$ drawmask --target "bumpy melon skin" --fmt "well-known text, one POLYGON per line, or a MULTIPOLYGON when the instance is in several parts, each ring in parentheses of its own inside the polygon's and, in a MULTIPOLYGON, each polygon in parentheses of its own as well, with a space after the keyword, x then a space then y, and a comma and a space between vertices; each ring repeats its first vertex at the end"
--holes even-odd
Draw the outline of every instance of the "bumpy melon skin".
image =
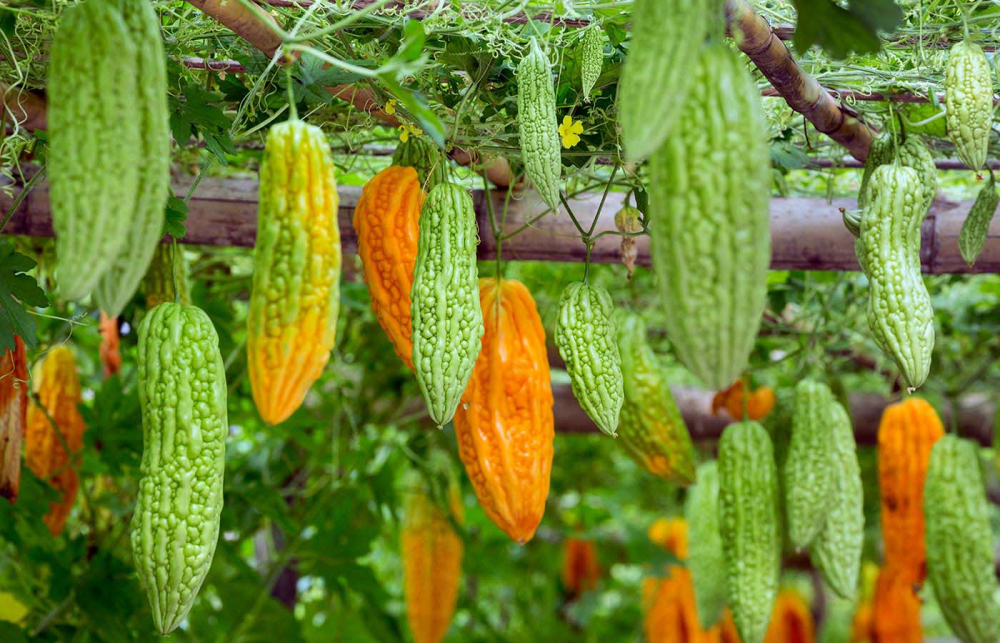
POLYGON ((587 30, 581 42, 581 84, 585 101, 589 102, 591 92, 600 76, 603 66, 605 37, 601 28, 595 25, 587 30))
POLYGON ((689 553, 687 566, 692 575, 698 614, 701 627, 707 630, 722 619, 726 601, 726 582, 724 570, 723 548, 720 530, 718 465, 716 461, 708 461, 697 467, 697 483, 689 490, 685 505, 685 515, 689 528, 689 553))
POLYGON ((122 14, 136 44, 138 69, 137 92, 132 98, 140 115, 139 182, 134 211, 126 238, 113 264, 102 276, 94 292, 96 303, 110 317, 118 316, 137 291, 163 232, 166 202, 170 193, 170 140, 166 59, 157 16, 150 2, 121 1, 122 14))
POLYGON ((986 161, 992 127, 993 101, 993 82, 990 64, 981 46, 971 41, 961 41, 952 47, 945 72, 946 124, 948 135, 955 145, 959 157, 971 170, 980 171, 986 161))
POLYGON ((694 88, 682 112, 684 127, 673 133, 649 161, 649 214, 653 264, 658 276, 667 334, 681 363, 707 387, 722 391, 742 375, 753 347, 764 308, 771 255, 769 209, 771 178, 766 126, 758 92, 745 67, 727 45, 707 44, 694 71, 687 65, 684 71, 694 77, 694 88))
POLYGON ((144 445, 138 494, 131 527, 131 544, 137 572, 148 596, 156 629, 165 635, 175 629, 187 615, 210 568, 218 539, 223 497, 225 445, 228 429, 226 375, 216 331, 210 319, 200 308, 167 302, 156 307, 141 322, 138 333, 138 391, 142 414, 144 445))
POLYGON ((413 168, 416 172, 420 185, 424 192, 428 192, 440 183, 446 181, 449 164, 448 160, 434 144, 426 138, 421 136, 410 136, 405 142, 401 142, 395 149, 392 159, 392 165, 404 168, 413 168))
POLYGON ((962 226, 959 237, 958 245, 963 258, 971 268, 975 262, 983 247, 987 238, 989 227, 1000 204, 1000 196, 997 192, 994 175, 991 170, 988 180, 982 187, 962 226))
POLYGON ((833 435, 831 456, 834 472, 830 503, 825 523, 810 548, 810 558, 831 588, 841 597, 853 600, 856 594, 864 540, 864 506, 863 488, 852 425, 847 411, 835 400, 831 409, 830 431, 833 435))
POLYGON ((781 559, 781 540, 777 474, 771 441, 766 430, 760 424, 751 421, 729 425, 720 440, 718 461, 719 475, 720 531, 722 540, 728 605, 743 643, 762 643, 770 620, 778 588, 781 559))
POLYGON ((688 486, 695 480, 694 450, 690 436, 664 374, 646 338, 646 325, 638 315, 620 310, 616 312, 617 339, 621 360, 625 396, 618 423, 618 440, 632 459, 649 472, 679 486, 688 486))
POLYGON ((545 204, 554 210, 559 207, 561 168, 561 145, 558 129, 555 92, 549 59, 533 37, 530 49, 519 65, 517 71, 518 92, 517 97, 518 113, 517 118, 522 156, 527 175, 545 204))
POLYGON ((340 301, 341 247, 338 219, 338 197, 334 166, 327 139, 320 129, 298 120, 291 120, 272 127, 267 138, 261 172, 258 224, 247 335, 248 367, 254 400, 261 417, 271 425, 282 422, 298 409, 310 388, 323 372, 334 344, 340 301))
POLYGON ((122 250, 134 218, 145 158, 139 95, 139 48, 121 11, 120 0, 90 0, 68 7, 61 15, 53 40, 47 86, 48 107, 50 196, 58 259, 56 278, 63 298, 80 299, 91 292, 122 250))
POLYGON ((696 57, 708 32, 711 19, 721 13, 723 7, 711 0, 636 0, 632 6, 631 39, 618 90, 617 106, 625 151, 630 160, 639 161, 653 154, 673 134, 697 126, 683 117, 688 96, 696 96, 703 86, 696 80, 691 68, 691 59, 696 57), (675 123, 685 124, 675 133, 675 123))
POLYGON ((867 310, 868 323, 876 344, 895 362, 912 390, 920 387, 928 376, 935 339, 933 307, 921 273, 920 255, 920 226, 925 214, 922 200, 913 196, 921 194, 922 186, 918 172, 906 166, 884 165, 873 171, 869 185, 870 199, 861 216, 859 241, 864 259, 862 263, 870 284, 870 295, 867 310))
POLYGON ((614 436, 619 423, 619 417, 624 401, 624 385, 612 301, 609 293, 602 287, 576 281, 566 286, 560 298, 558 319, 555 335, 555 341, 570 377, 573 394, 583 409, 604 433, 614 436))
POLYGON ((963 643, 990 643, 1000 640, 1000 604, 997 600, 1000 591, 994 569, 994 552, 985 487, 976 445, 953 435, 946 435, 933 446, 925 485, 924 504, 927 544, 927 573, 936 598, 949 625, 963 643))
POLYGON ((834 401, 831 391, 825 384, 805 378, 796 385, 795 404, 788 455, 784 468, 785 482, 784 487, 789 539, 796 549, 801 550, 811 544, 824 525, 833 495, 835 462, 831 456, 834 447, 831 412, 834 401))
POLYGON ((476 247, 478 242, 476 218, 471 198, 463 187, 453 183, 441 183, 428 194, 420 214, 418 248, 411 291, 412 349, 413 368, 432 420, 440 427, 451 421, 481 352, 484 326, 480 300, 476 247))

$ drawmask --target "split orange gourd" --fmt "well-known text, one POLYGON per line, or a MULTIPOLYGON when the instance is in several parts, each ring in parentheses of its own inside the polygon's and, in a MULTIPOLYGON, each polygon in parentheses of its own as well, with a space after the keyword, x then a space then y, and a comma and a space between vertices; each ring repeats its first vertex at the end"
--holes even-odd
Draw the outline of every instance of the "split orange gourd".
POLYGON ((33 404, 28 408, 25 447, 25 461, 38 478, 46 480, 62 493, 61 501, 52 504, 44 519, 53 536, 60 533, 73 506, 79 483, 71 456, 81 449, 85 426, 78 407, 82 397, 74 355, 67 346, 57 346, 45 356, 35 377, 37 395, 45 411, 33 404), (63 447, 63 440, 69 452, 63 447))
POLYGON ((522 544, 530 540, 542 518, 549 489, 554 437, 553 402, 544 330, 533 299, 525 285, 515 280, 480 279, 480 298, 485 328, 481 350, 471 378, 454 417, 454 424, 460 455, 480 503, 489 518, 515 541, 522 544))
POLYGON ((878 433, 879 484, 881 493, 881 523, 885 552, 885 564, 901 575, 905 582, 918 585, 923 582, 926 574, 926 556, 923 499, 925 481, 932 447, 944 434, 942 423, 932 406, 920 398, 910 398, 886 408, 882 416, 878 433))
POLYGON ((13 351, 8 349, 0 358, 0 498, 6 498, 12 503, 16 502, 19 490, 21 461, 21 446, 24 438, 28 400, 27 392, 28 386, 27 360, 25 346, 20 337, 15 336, 15 347, 13 351))
POLYGON ((412 369, 412 333, 410 303, 410 295, 417 252, 419 215, 425 197, 416 170, 411 167, 390 166, 380 172, 366 184, 354 212, 353 223, 358 239, 358 249, 376 318, 388 336, 398 356, 412 369))
POLYGON ((815 628, 813 618, 808 605, 804 598, 797 592, 789 589, 779 591, 776 599, 771 620, 763 643, 815 643, 815 628))

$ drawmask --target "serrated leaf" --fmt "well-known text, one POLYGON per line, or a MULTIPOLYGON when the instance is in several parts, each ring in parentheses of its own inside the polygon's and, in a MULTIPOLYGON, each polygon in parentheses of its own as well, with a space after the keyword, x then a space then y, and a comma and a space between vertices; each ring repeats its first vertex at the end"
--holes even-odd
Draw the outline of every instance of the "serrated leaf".
POLYGON ((185 225, 189 210, 186 202, 175 196, 170 196, 166 205, 164 231, 168 234, 176 239, 183 239, 186 235, 186 225, 185 225))
POLYGON ((15 348, 14 335, 20 336, 28 348, 34 348, 37 343, 35 335, 36 323, 27 311, 25 306, 47 307, 49 303, 48 298, 32 276, 24 274, 35 267, 35 262, 27 256, 15 252, 13 244, 5 241, 0 243, 0 351, 15 348))
POLYGON ((798 16, 794 39, 794 47, 804 52, 815 44, 819 46, 833 58, 842 59, 853 53, 876 53, 882 48, 878 31, 890 31, 896 28, 902 19, 902 13, 893 0, 851 0, 847 8, 841 7, 832 0, 793 0, 798 16))

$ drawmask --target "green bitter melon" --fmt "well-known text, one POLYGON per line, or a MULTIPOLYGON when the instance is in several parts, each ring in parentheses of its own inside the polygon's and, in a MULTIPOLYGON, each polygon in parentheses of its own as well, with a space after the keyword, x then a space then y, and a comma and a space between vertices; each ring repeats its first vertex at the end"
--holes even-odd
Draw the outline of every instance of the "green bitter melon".
POLYGON ((549 58, 539 46, 536 39, 532 37, 529 51, 517 67, 517 119, 522 157, 527 175, 545 204, 554 210, 558 209, 560 197, 561 157, 561 147, 556 114, 556 100, 549 58))

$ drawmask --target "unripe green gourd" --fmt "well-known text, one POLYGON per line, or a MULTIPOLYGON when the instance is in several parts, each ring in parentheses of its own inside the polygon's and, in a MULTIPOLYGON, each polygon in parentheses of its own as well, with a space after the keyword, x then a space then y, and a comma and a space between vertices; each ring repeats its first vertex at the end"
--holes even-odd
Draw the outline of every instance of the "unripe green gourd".
POLYGON ((864 509, 863 486, 856 451, 856 444, 850 418, 841 404, 834 400, 829 410, 830 420, 829 431, 832 435, 832 449, 829 456, 832 460, 833 476, 829 507, 824 525, 810 547, 810 557, 813 564, 820 572, 830 587, 841 597, 851 600, 855 599, 864 539, 864 509))
POLYGON ((706 630, 721 620, 726 602, 726 583, 720 526, 719 503, 719 475, 716 461, 707 461, 697 468, 697 482, 688 493, 685 504, 685 515, 688 525, 689 552, 687 566, 691 573, 695 592, 696 603, 701 627, 706 630))
POLYGON ((993 104, 993 84, 991 68, 982 47, 970 40, 953 44, 945 72, 946 125, 949 138, 954 144, 960 159, 972 170, 979 171, 986 161, 992 124, 993 104))
POLYGON ((604 433, 615 436, 624 399, 624 388, 620 354, 617 342, 617 330, 613 314, 613 304, 609 293, 602 287, 580 282, 569 284, 563 291, 559 305, 559 316, 555 333, 555 341, 570 377, 573 394, 583 409, 604 433))
POLYGON ((529 50, 517 68, 517 99, 518 113, 517 118, 522 156, 527 175, 545 204, 555 211, 559 205, 561 169, 561 148, 556 111, 556 100, 549 59, 539 46, 536 39, 532 38, 529 50))
POLYGON ((718 457, 720 524, 728 604, 742 643, 762 643, 771 615, 778 588, 781 554, 780 520, 778 498, 778 481, 771 440, 767 432, 758 422, 735 423, 726 428, 720 441, 718 457))
POLYGON ((581 44, 581 83, 585 101, 590 101, 590 94, 602 71, 604 55, 604 35, 599 26, 594 25, 585 32, 581 44))
POLYGON ((151 3, 121 0, 122 15, 137 46, 137 92, 130 98, 138 109, 140 121, 139 162, 139 182, 134 209, 125 241, 110 268, 103 274, 94 291, 95 301, 110 318, 118 316, 137 291, 163 232, 165 207, 170 191, 170 134, 167 89, 166 59, 160 33, 160 23, 151 3))
POLYGON ((994 643, 1000 639, 1000 605, 997 601, 1000 590, 995 573, 993 543, 984 483, 976 445, 953 435, 947 435, 936 442, 932 450, 925 485, 924 500, 927 558, 927 574, 942 612, 950 627, 963 643, 994 643))
POLYGON ((448 160, 434 144, 433 142, 424 137, 411 135, 405 142, 401 142, 395 149, 392 159, 392 165, 414 168, 417 173, 419 181, 424 191, 428 192, 440 183, 447 179, 448 160))
POLYGON ((867 312, 869 326, 876 344, 895 361, 912 390, 922 385, 928 375, 934 342, 933 308, 921 274, 920 257, 920 225, 925 215, 922 200, 913 197, 922 190, 919 174, 912 168, 894 165, 883 165, 873 172, 869 185, 870 201, 863 212, 860 225, 860 239, 864 266, 870 283, 870 294, 867 312))
POLYGON ((723 390, 741 375, 748 361, 764 309, 771 252, 769 214, 771 175, 767 133, 758 91, 744 65, 726 45, 715 43, 704 46, 695 71, 685 64, 683 72, 695 77, 692 93, 682 113, 684 127, 673 133, 649 162, 649 213, 653 263, 658 277, 667 333, 680 362, 704 384, 715 390, 723 390))
POLYGON ((52 215, 58 257, 57 280, 63 297, 76 300, 90 293, 124 246, 135 215, 144 158, 141 101, 137 101, 140 59, 138 44, 122 14, 119 0, 90 0, 70 6, 61 14, 53 40, 48 77, 49 174, 52 215))
POLYGON ((831 501, 834 484, 833 431, 831 425, 831 408, 834 402, 830 389, 824 384, 805 378, 796 385, 794 410, 788 455, 785 462, 785 482, 784 487, 789 540, 798 551, 810 545, 825 523, 831 501))
POLYGON ((187 615, 211 565, 218 539, 223 497, 225 442, 228 432, 226 376, 217 335, 210 319, 200 308, 166 302, 153 309, 140 324, 138 334, 138 391, 142 414, 144 446, 137 500, 131 527, 131 544, 137 572, 148 596, 156 629, 164 635, 174 630, 187 615))
POLYGON ((430 416, 440 427, 451 420, 479 357, 484 329, 479 290, 476 249, 477 242, 477 226, 472 200, 464 188, 453 183, 441 183, 429 193, 422 207, 419 222, 418 248, 411 291, 412 342, 412 358, 415 375, 425 399, 430 416))
MULTIPOLYGON (((624 148, 630 160, 639 161, 651 155, 673 134, 675 122, 686 123, 676 134, 700 127, 700 121, 691 122, 684 116, 689 95, 697 95, 704 86, 691 69, 691 59, 696 57, 708 32, 711 18, 721 19, 722 4, 708 0, 637 0, 632 4, 631 38, 618 89, 617 104, 624 148)), ((723 92, 728 92, 729 88, 719 88, 723 92)))
POLYGON ((687 429, 665 376, 646 338, 646 325, 638 315, 620 310, 615 313, 625 395, 617 428, 618 440, 632 459, 651 473, 680 486, 687 486, 695 480, 694 449, 687 429))
POLYGON ((997 193, 994 174, 991 169, 988 181, 983 185, 963 224, 959 237, 958 245, 963 258, 969 266, 973 266, 985 243, 990 225, 1000 202, 1000 197, 997 193))

